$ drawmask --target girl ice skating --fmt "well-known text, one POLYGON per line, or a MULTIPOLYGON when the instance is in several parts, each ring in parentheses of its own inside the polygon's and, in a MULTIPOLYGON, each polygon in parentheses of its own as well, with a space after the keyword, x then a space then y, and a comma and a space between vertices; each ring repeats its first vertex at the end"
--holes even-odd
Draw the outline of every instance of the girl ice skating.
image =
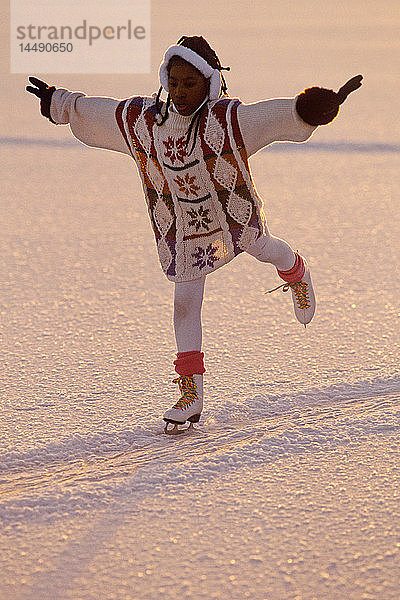
POLYGON ((242 252, 247 252, 259 260, 275 266, 284 290, 290 289, 296 318, 304 325, 310 323, 315 311, 315 299, 309 268, 304 257, 293 251, 288 243, 270 234, 260 200, 253 185, 248 158, 260 149, 275 141, 306 141, 317 126, 331 122, 349 93, 361 86, 362 75, 354 76, 337 93, 320 87, 308 88, 295 98, 266 100, 247 105, 228 97, 222 66, 216 54, 202 36, 182 37, 167 50, 159 71, 161 87, 156 97, 135 96, 122 101, 103 97, 88 97, 83 93, 54 88, 31 76, 27 90, 41 98, 41 113, 56 124, 69 124, 75 137, 90 146, 110 149, 131 155, 138 166, 162 268, 168 279, 174 283, 174 325, 178 356, 174 362, 181 397, 164 415, 166 433, 180 433, 179 425, 198 422, 203 408, 204 355, 202 351, 201 311, 206 275, 224 265, 242 252), (167 101, 160 101, 163 88, 167 93, 167 101))

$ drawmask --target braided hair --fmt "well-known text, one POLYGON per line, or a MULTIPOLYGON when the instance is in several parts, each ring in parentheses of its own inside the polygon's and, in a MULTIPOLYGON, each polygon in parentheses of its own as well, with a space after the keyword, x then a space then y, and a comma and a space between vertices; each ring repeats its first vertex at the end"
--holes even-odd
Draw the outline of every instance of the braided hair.
MULTIPOLYGON (((220 97, 227 94, 227 87, 225 79, 221 70, 230 70, 230 67, 223 67, 216 53, 202 36, 183 36, 178 40, 177 45, 181 45, 188 48, 196 53, 204 59, 212 68, 220 71, 221 75, 221 86, 220 97)), ((188 155, 192 153, 194 148, 199 128, 201 116, 206 106, 206 102, 196 110, 188 129, 186 139, 186 148, 187 150, 193 129, 194 129, 193 141, 191 149, 188 155)), ((164 115, 162 115, 160 98, 163 87, 161 85, 156 97, 157 125, 162 126, 168 118, 169 114, 169 109, 171 101, 170 94, 168 93, 164 115)), ((168 73, 172 65, 172 57, 168 65, 168 73)))

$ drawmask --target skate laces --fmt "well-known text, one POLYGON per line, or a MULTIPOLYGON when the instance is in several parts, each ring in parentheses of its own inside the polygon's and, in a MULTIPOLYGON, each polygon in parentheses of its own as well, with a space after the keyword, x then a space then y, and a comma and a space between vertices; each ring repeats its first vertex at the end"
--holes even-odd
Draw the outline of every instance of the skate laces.
POLYGON ((182 394, 182 396, 176 403, 173 408, 177 409, 184 410, 194 403, 198 398, 197 394, 196 387, 193 376, 188 376, 182 375, 177 378, 173 380, 173 383, 177 383, 182 394))
POLYGON ((310 300, 308 296, 308 284, 303 281, 298 282, 288 283, 282 284, 271 290, 265 292, 265 294, 274 292, 282 288, 283 292, 287 292, 290 288, 294 293, 297 304, 300 309, 306 309, 310 308, 310 300))

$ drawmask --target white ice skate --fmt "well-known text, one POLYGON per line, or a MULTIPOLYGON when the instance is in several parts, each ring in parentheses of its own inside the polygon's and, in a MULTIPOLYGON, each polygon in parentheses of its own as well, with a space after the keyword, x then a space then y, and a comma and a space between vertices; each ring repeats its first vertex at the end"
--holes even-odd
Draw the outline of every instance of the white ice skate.
POLYGON ((165 413, 163 418, 166 423, 164 431, 168 434, 177 434, 182 433, 193 427, 193 423, 197 423, 199 421, 203 406, 203 375, 197 374, 189 376, 182 375, 172 381, 178 383, 182 396, 174 406, 165 413), (182 425, 187 421, 191 422, 188 428, 182 429, 177 428, 182 425), (168 429, 169 422, 175 426, 171 429, 168 429))
POLYGON ((305 272, 301 281, 292 283, 285 283, 265 293, 270 293, 282 288, 284 292, 291 290, 295 316, 296 316, 297 320, 305 326, 311 321, 314 315, 316 306, 316 301, 310 274, 309 268, 305 259, 303 258, 305 266, 305 272))

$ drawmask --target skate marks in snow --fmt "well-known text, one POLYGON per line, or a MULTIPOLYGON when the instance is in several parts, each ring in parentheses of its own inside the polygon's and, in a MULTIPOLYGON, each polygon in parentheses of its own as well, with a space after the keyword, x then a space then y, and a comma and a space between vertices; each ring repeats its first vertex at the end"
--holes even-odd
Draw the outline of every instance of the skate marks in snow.
POLYGON ((5 525, 19 523, 33 517, 46 519, 75 514, 85 514, 94 508, 100 508, 135 497, 138 503, 149 496, 201 481, 209 481, 234 469, 255 468, 271 462, 275 459, 331 450, 351 444, 373 443, 375 436, 399 435, 400 429, 400 393, 398 385, 378 386, 381 395, 373 396, 371 386, 345 386, 339 391, 318 390, 295 396, 267 397, 257 396, 242 403, 232 403, 223 409, 205 411, 202 425, 182 436, 168 436, 164 434, 162 421, 113 434, 100 433, 87 439, 76 437, 24 455, 4 455, 0 468, 0 517, 5 525))
MULTIPOLYGON (((154 463, 174 463, 184 461, 194 455, 209 453, 245 442, 273 437, 275 432, 284 431, 292 432, 300 428, 315 426, 315 433, 325 424, 335 421, 351 434, 351 423, 363 423, 367 433, 377 433, 397 429, 400 424, 400 390, 381 392, 379 396, 370 395, 371 389, 360 386, 352 391, 360 393, 362 389, 365 395, 351 397, 350 390, 354 386, 344 386, 334 390, 315 390, 293 397, 287 395, 266 397, 259 395, 249 399, 245 403, 235 402, 226 403, 224 408, 204 412, 199 426, 181 436, 166 436, 163 431, 164 423, 153 423, 148 427, 142 426, 112 434, 103 432, 85 438, 80 435, 24 455, 11 452, 4 454, 0 466, 0 497, 5 491, 5 477, 9 477, 14 489, 34 485, 41 481, 45 484, 59 480, 71 481, 74 477, 97 481, 117 476, 116 465, 129 467, 129 474, 138 468, 154 463), (389 414, 395 419, 388 421, 389 414), (44 470, 42 477, 37 473, 44 470)), ((128 474, 122 471, 121 476, 128 474)))

